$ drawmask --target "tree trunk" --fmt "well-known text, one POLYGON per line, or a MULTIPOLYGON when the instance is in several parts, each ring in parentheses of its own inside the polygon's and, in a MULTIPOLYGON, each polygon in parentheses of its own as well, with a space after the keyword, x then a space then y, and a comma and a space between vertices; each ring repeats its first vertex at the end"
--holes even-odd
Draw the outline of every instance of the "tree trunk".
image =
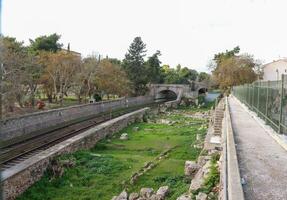
POLYGON ((78 100, 78 104, 81 104, 82 98, 81 100, 81 95, 79 93, 77 96, 78 100))
POLYGON ((52 103, 52 100, 53 98, 51 94, 47 94, 48 102, 51 103, 52 103))
POLYGON ((21 98, 21 97, 22 96, 18 95, 17 94, 16 99, 20 107, 23 108, 23 104, 21 98))
POLYGON ((32 87, 30 88, 31 92, 31 104, 34 109, 35 105, 35 94, 37 86, 36 87, 32 87))

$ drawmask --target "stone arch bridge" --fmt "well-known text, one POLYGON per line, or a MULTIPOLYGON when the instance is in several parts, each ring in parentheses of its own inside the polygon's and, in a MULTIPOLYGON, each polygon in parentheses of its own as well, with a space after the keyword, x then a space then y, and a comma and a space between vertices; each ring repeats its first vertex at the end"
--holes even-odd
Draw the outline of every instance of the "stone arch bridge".
POLYGON ((155 96, 155 99, 160 99, 177 100, 181 100, 181 98, 195 99, 200 95, 204 95, 207 93, 208 89, 207 85, 202 83, 193 81, 189 84, 151 84, 150 87, 150 91, 151 95, 155 96))

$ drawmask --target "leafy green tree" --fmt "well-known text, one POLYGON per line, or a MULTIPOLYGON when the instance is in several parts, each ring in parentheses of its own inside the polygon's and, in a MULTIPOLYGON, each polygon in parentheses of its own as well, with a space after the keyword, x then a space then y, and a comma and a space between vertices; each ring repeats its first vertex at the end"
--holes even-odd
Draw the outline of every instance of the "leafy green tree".
POLYGON ((189 78, 189 80, 196 81, 198 77, 198 75, 199 75, 197 71, 193 69, 188 70, 190 71, 189 78))
POLYGON ((181 65, 177 65, 176 68, 177 69, 171 68, 167 65, 165 65, 164 67, 163 65, 163 70, 164 82, 170 84, 188 84, 191 82, 189 81, 194 81, 197 79, 198 73, 196 70, 190 69, 186 67, 182 68, 181 65))
POLYGON ((183 84, 189 84, 190 81, 195 81, 197 79, 198 73, 196 70, 190 69, 186 67, 183 68, 182 67, 178 73, 179 73, 179 79, 178 83, 183 84))
POLYGON ((133 41, 128 50, 128 52, 125 56, 125 60, 124 58, 122 65, 127 74, 128 77, 132 84, 133 95, 137 95, 136 96, 145 94, 147 90, 147 82, 148 84, 147 78, 147 74, 146 69, 144 65, 144 58, 146 55, 146 44, 144 44, 141 38, 142 37, 135 37, 133 41))
POLYGON ((259 64, 251 55, 239 55, 240 49, 239 47, 236 47, 232 50, 221 53, 215 54, 213 59, 214 63, 211 68, 212 68, 212 74, 214 79, 218 85, 220 89, 227 91, 233 86, 248 83, 255 81, 258 77, 256 70, 259 64))
POLYGON ((209 76, 211 75, 205 72, 200 72, 198 76, 198 81, 201 82, 205 81, 210 80, 211 77, 209 76))
POLYGON ((216 63, 216 64, 215 68, 217 65, 221 65, 219 64, 226 59, 236 56, 238 53, 239 55, 240 49, 240 48, 241 47, 237 46, 231 50, 226 50, 226 52, 221 52, 217 54, 215 54, 213 59, 216 63))
POLYGON ((180 64, 179 63, 176 67, 176 72, 180 73, 178 72, 180 72, 182 68, 180 64))
POLYGON ((55 33, 47 36, 42 36, 38 37, 34 40, 30 39, 30 50, 33 52, 37 52, 42 50, 44 51, 48 51, 55 52, 61 49, 63 45, 60 43, 59 42, 61 36, 55 33))
POLYGON ((163 65, 162 67, 162 71, 164 78, 164 83, 169 84, 174 84, 178 83, 179 77, 179 75, 177 71, 173 68, 172 68, 168 65, 163 65))
POLYGON ((162 71, 161 62, 159 59, 160 54, 161 55, 160 51, 158 51, 155 53, 150 57, 148 59, 145 65, 146 65, 146 68, 148 76, 148 81, 151 83, 162 83, 163 81, 162 71))
POLYGON ((121 65, 121 60, 120 60, 116 58, 108 58, 107 61, 108 59, 110 63, 111 62, 113 64, 117 65, 121 65))

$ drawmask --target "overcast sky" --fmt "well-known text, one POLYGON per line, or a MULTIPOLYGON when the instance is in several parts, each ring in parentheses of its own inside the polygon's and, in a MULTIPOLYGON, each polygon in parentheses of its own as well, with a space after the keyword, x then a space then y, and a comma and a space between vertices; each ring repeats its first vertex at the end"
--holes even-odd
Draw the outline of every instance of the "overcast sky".
POLYGON ((215 53, 231 49, 237 45, 241 47, 242 52, 247 52, 254 55, 258 59, 268 62, 278 58, 287 56, 287 0, 281 0, 80 0, 2 0, 2 31, 4 35, 12 36, 24 41, 28 44, 29 38, 34 38, 43 35, 51 34, 55 32, 62 35, 61 42, 66 46, 70 41, 72 50, 78 51, 85 56, 94 52, 111 57, 123 58, 134 37, 141 36, 147 46, 149 56, 159 49, 162 53, 161 59, 163 63, 173 66, 179 63, 183 66, 203 71, 207 70, 206 65, 215 53))

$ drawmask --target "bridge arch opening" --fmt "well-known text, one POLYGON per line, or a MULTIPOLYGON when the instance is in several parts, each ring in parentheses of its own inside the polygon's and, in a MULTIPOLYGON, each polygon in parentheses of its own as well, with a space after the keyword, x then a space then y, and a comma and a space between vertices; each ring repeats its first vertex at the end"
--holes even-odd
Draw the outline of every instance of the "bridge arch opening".
POLYGON ((166 89, 168 90, 163 90, 158 92, 156 96, 156 100, 165 100, 170 101, 175 100, 177 99, 177 95, 174 91, 170 90, 166 89))
POLYGON ((207 95, 205 94, 209 91, 208 90, 207 88, 200 88, 198 91, 198 95, 207 95))

